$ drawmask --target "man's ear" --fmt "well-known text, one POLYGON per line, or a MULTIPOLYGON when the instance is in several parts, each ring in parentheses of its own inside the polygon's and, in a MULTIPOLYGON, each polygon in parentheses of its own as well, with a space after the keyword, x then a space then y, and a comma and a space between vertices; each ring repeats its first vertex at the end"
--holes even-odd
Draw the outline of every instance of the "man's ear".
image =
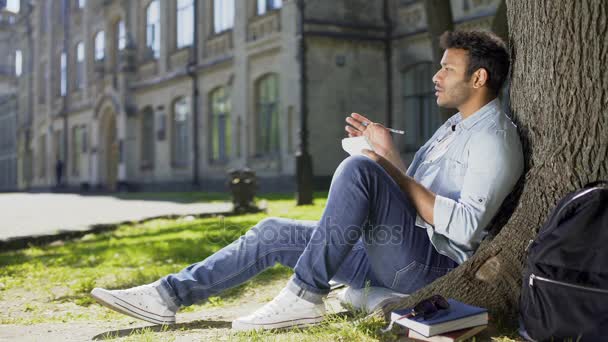
POLYGON ((489 80, 489 74, 485 68, 479 68, 481 69, 477 69, 473 75, 474 80, 473 87, 476 88, 480 88, 487 84, 489 80))

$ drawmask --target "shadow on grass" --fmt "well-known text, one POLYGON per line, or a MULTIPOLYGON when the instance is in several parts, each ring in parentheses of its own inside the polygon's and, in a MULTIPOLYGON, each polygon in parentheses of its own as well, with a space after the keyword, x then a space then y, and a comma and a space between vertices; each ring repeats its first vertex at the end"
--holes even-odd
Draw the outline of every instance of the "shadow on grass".
MULTIPOLYGON (((164 332, 203 329, 230 329, 232 326, 232 322, 228 321, 214 320, 199 320, 195 321, 168 325, 158 325, 150 326, 128 329, 124 329, 105 332, 92 337, 92 340, 100 340, 113 339, 143 334, 151 332, 157 332, 162 333, 164 332)), ((304 327, 285 328, 273 329, 272 332, 279 333, 293 331, 305 331, 311 328, 322 326, 327 323, 320 323, 319 325, 315 325, 304 327)), ((353 318, 353 313, 346 311, 329 315, 328 316, 329 321, 340 319, 344 319, 353 318)), ((247 332, 242 333, 247 335, 247 332)))
POLYGON ((231 328, 231 321, 219 321, 199 320, 190 322, 167 325, 156 325, 137 328, 116 330, 102 333, 92 337, 92 340, 103 340, 127 337, 133 335, 144 334, 148 332, 162 332, 199 329, 222 329, 231 328))

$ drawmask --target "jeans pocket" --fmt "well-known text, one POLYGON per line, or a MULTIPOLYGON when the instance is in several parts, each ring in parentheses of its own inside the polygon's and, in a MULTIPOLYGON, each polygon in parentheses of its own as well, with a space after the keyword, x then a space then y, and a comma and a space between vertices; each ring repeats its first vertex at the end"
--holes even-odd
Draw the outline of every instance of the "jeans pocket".
POLYGON ((453 269, 449 268, 445 268, 429 266, 413 260, 410 264, 399 270, 395 274, 391 289, 403 293, 412 293, 417 290, 432 282, 436 279, 446 274, 453 269))

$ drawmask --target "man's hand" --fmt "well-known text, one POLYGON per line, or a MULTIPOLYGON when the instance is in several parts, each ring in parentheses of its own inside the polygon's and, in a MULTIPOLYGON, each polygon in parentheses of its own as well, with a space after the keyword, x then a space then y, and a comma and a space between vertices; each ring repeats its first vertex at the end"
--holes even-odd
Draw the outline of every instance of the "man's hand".
POLYGON ((372 122, 364 116, 357 113, 352 113, 351 116, 346 118, 346 122, 349 124, 344 128, 350 137, 365 136, 378 155, 386 159, 403 171, 406 169, 394 144, 390 131, 382 125, 377 123, 372 122))

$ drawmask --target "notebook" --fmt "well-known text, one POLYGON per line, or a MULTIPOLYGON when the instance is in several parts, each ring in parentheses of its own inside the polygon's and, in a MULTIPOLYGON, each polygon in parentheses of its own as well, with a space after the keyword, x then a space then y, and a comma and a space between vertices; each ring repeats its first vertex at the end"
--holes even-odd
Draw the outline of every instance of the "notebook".
POLYGON ((454 299, 447 299, 450 305, 449 309, 440 311, 427 320, 422 317, 403 318, 399 318, 411 312, 411 309, 406 309, 393 311, 391 315, 391 321, 406 327, 419 333, 426 337, 432 336, 446 332, 468 328, 481 325, 487 325, 488 321, 488 317, 487 310, 483 308, 477 307, 460 302, 454 299))
POLYGON ((357 137, 344 138, 342 141, 342 148, 352 156, 355 155, 363 155, 362 151, 363 149, 374 150, 367 140, 367 138, 363 136, 359 136, 357 137))

